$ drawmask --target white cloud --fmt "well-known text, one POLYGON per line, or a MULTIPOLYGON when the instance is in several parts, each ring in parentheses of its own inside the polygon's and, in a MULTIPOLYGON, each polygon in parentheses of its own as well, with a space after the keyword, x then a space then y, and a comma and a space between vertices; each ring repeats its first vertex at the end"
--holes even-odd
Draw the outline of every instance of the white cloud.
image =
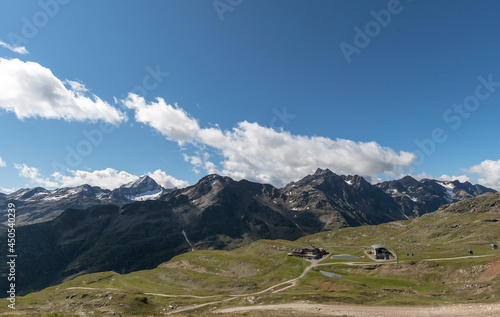
POLYGON ((114 124, 118 124, 126 120, 125 114, 119 111, 95 95, 89 93, 83 84, 73 81, 62 81, 53 75, 51 70, 33 62, 24 62, 18 59, 8 59, 0 58, 0 107, 8 111, 14 112, 19 119, 32 118, 61 119, 69 121, 93 121, 102 120, 114 124))
POLYGON ((202 158, 198 156, 192 155, 194 156, 190 156, 186 154, 183 154, 184 159, 187 163, 188 162, 194 166, 198 167, 202 165, 203 163, 202 158))
POLYGON ((0 192, 7 194, 9 194, 14 192, 18 189, 14 188, 8 188, 0 187, 0 192))
POLYGON ((29 167, 25 164, 15 164, 14 167, 19 170, 19 175, 25 178, 27 178, 34 184, 45 187, 57 187, 58 183, 50 180, 49 178, 45 178, 40 175, 40 170, 34 167, 29 167))
MULTIPOLYGON (((74 187, 86 184, 111 190, 136 180, 140 177, 124 171, 118 171, 109 167, 103 170, 86 171, 76 170, 68 171, 68 175, 64 175, 58 172, 53 173, 50 177, 43 177, 38 168, 33 167, 29 167, 25 164, 15 164, 15 168, 21 171, 19 175, 30 180, 34 184, 45 187, 74 187)), ((188 186, 188 182, 174 178, 163 171, 159 169, 146 174, 153 178, 157 183, 166 188, 182 188, 188 186)))
POLYGON ((472 167, 466 170, 467 172, 479 175, 478 183, 484 186, 490 187, 500 191, 500 160, 496 161, 490 160, 485 160, 479 164, 472 167))
POLYGON ((186 181, 177 179, 170 175, 168 175, 164 172, 159 169, 155 171, 147 173, 147 175, 154 179, 157 183, 163 187, 168 189, 173 188, 183 188, 189 186, 189 183, 186 181))
POLYGON ((247 179, 280 186, 314 172, 318 167, 330 169, 335 172, 343 174, 357 174, 376 180, 378 173, 395 174, 403 168, 411 166, 417 159, 414 154, 402 151, 398 153, 375 142, 358 142, 341 139, 333 140, 325 137, 293 135, 285 131, 279 131, 261 126, 257 123, 241 122, 231 131, 222 131, 218 126, 204 129, 200 128, 197 120, 193 118, 181 107, 168 105, 161 97, 154 102, 147 103, 144 98, 130 93, 128 98, 121 102, 128 108, 135 110, 135 119, 154 128, 168 139, 183 145, 187 142, 204 151, 209 147, 223 157, 220 171, 214 163, 208 160, 211 154, 184 155, 184 159, 193 165, 193 169, 197 174, 202 167, 207 173, 218 173, 238 179, 247 179))
POLYGON ((203 129, 198 132, 198 140, 204 144, 219 149, 224 158, 222 174, 230 176, 236 179, 247 179, 282 186, 290 181, 299 179, 315 171, 317 167, 326 168, 340 174, 358 174, 364 176, 376 178, 377 174, 382 173, 393 174, 402 168, 411 166, 416 159, 414 154, 407 152, 396 152, 389 148, 381 146, 375 142, 355 142, 350 140, 340 139, 333 140, 325 137, 293 135, 285 131, 278 131, 245 121, 240 123, 231 131, 222 131, 216 128, 203 129))
MULTIPOLYGON (((278 131, 258 125, 257 123, 241 122, 231 131, 222 131, 218 126, 204 129, 200 128, 196 119, 192 118, 181 107, 168 105, 162 98, 157 98, 156 102, 146 103, 144 98, 130 93, 128 98, 121 102, 127 107, 135 110, 135 120, 153 127, 168 139, 180 143, 189 142, 202 149, 208 146, 218 151, 223 157, 221 173, 237 179, 245 178, 251 180, 268 183, 280 186, 314 172, 319 167, 328 168, 335 172, 345 174, 358 174, 374 179, 379 172, 393 174, 405 167, 411 166, 416 159, 414 154, 407 152, 396 152, 389 148, 383 147, 375 142, 357 142, 341 139, 334 140, 323 137, 313 137, 293 135, 285 131, 278 131)), ((218 167, 207 159, 211 156, 206 152, 202 155, 184 155, 184 159, 192 164, 195 172, 201 167, 209 173, 219 172, 218 167)))
POLYGON ((196 134, 200 128, 197 121, 189 116, 184 110, 176 105, 174 106, 168 104, 161 98, 157 98, 156 102, 146 103, 145 99, 135 94, 130 93, 127 99, 122 101, 123 105, 131 109, 135 109, 135 119, 139 122, 149 125, 158 131, 168 139, 174 141, 181 143, 191 140, 196 134))
POLYGON ((13 46, 4 42, 0 40, 0 47, 3 47, 8 49, 16 53, 23 55, 29 54, 29 53, 24 46, 13 46))
POLYGON ((52 177, 56 180, 59 185, 56 187, 74 187, 86 184, 93 186, 98 186, 105 189, 114 189, 119 187, 124 184, 131 182, 137 179, 139 177, 123 171, 118 171, 111 168, 107 168, 103 170, 96 170, 91 172, 78 170, 69 171, 70 175, 63 175, 58 172, 52 174, 52 177))
POLYGON ((204 168, 207 173, 210 174, 221 174, 221 172, 219 171, 214 163, 209 161, 206 161, 204 164, 204 168))
POLYGON ((0 156, 0 167, 6 167, 6 163, 0 156))
POLYGON ((444 174, 436 178, 437 180, 448 181, 453 181, 457 180, 463 183, 466 182, 471 182, 471 178, 469 176, 465 175, 455 176, 451 176, 444 174))

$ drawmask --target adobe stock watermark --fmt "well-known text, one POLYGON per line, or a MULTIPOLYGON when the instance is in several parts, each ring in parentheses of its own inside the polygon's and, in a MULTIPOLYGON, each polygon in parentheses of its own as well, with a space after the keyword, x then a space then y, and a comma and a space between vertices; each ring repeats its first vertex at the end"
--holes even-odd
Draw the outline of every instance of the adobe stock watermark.
POLYGON ((385 9, 379 11, 371 10, 370 15, 374 18, 366 23, 363 29, 357 26, 353 28, 355 33, 352 44, 347 43, 343 41, 339 45, 340 48, 347 63, 350 64, 352 60, 352 55, 361 53, 371 42, 371 41, 381 33, 382 29, 387 27, 391 22, 394 16, 400 14, 404 9, 399 0, 389 0, 385 9))
POLYGON ((16 206, 12 203, 8 203, 8 208, 7 213, 8 217, 7 228, 7 244, 8 248, 7 259, 8 270, 7 277, 8 286, 9 290, 7 292, 8 295, 7 300, 9 301, 8 308, 16 310, 16 261, 17 257, 16 250, 16 206))
MULTIPOLYGON (((474 93, 464 98, 462 102, 455 104, 447 109, 442 116, 444 122, 449 125, 449 128, 454 131, 460 128, 465 120, 471 117, 472 114, 479 109, 480 105, 485 101, 490 98, 492 94, 496 91, 496 87, 500 87, 500 82, 495 82, 490 73, 486 78, 483 76, 478 76, 478 80, 479 84, 475 87, 474 93)), ((431 133, 429 137, 422 140, 417 139, 413 140, 418 149, 412 152, 419 158, 415 165, 420 165, 424 163, 425 159, 435 153, 438 144, 444 143, 448 138, 448 134, 444 128, 435 128, 431 133)))
POLYGON ((243 0, 213 0, 212 4, 221 22, 223 22, 225 19, 224 15, 229 12, 233 12, 235 8, 243 3, 243 0))
POLYGON ((39 10, 33 14, 31 18, 28 18, 24 15, 21 20, 22 21, 22 25, 20 34, 15 33, 11 32, 7 35, 7 39, 9 40, 11 45, 16 46, 23 46, 27 44, 29 40, 33 38, 38 34, 39 30, 47 26, 50 20, 59 14, 61 6, 68 4, 71 0, 42 0, 38 1, 39 10))
MULTIPOLYGON (((52 167, 54 171, 61 174, 69 170, 78 166, 83 162, 84 158, 90 156, 93 151, 102 144, 106 135, 111 133, 118 127, 114 125, 106 122, 101 122, 92 130, 82 129, 83 138, 73 147, 68 145, 65 149, 66 151, 64 163, 56 161, 52 162, 52 167)), ((145 67, 146 72, 140 84, 132 88, 131 92, 145 98, 149 92, 157 88, 169 74, 160 70, 160 66, 156 65, 154 69, 149 66, 145 67)), ((122 95, 120 100, 125 100, 128 96, 122 95)))
POLYGON ((277 131, 278 131, 283 128, 283 124, 284 125, 286 125, 290 124, 290 120, 294 119, 296 116, 295 114, 291 114, 287 113, 287 109, 285 105, 280 112, 277 108, 273 108, 272 110, 275 115, 271 118, 270 123, 270 127, 277 131), (277 125, 275 124, 279 121, 282 125, 277 125))

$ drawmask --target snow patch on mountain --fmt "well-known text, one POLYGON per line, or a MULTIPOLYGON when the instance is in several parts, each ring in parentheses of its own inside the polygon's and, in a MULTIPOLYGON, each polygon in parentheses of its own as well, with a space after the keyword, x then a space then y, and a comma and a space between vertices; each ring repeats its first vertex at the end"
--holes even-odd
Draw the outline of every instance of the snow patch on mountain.
POLYGON ((412 201, 416 202, 420 201, 418 199, 409 195, 405 192, 404 191, 404 195, 412 200, 412 201))
POLYGON ((453 183, 447 183, 437 182, 443 187, 444 187, 447 193, 447 197, 444 198, 450 203, 452 203, 454 197, 455 199, 456 195, 454 192, 455 186, 453 183))
POLYGON ((72 193, 69 193, 65 195, 51 195, 43 198, 44 201, 55 201, 62 200, 69 197, 73 195, 72 193))
POLYGON ((157 190, 153 190, 142 193, 135 195, 125 195, 126 198, 130 200, 138 201, 153 200, 158 198, 162 195, 163 191, 159 189, 157 190))
POLYGON ((35 194, 26 200, 33 200, 40 199, 50 194, 50 192, 46 191, 48 192, 40 192, 35 194))
POLYGON ((346 193, 343 189, 343 197, 346 204, 350 207, 354 209, 354 207, 347 201, 346 194, 346 193))
POLYGON ((191 251, 195 251, 193 246, 188 238, 186 233, 185 230, 182 230, 182 233, 186 241, 190 246, 191 247, 191 251))

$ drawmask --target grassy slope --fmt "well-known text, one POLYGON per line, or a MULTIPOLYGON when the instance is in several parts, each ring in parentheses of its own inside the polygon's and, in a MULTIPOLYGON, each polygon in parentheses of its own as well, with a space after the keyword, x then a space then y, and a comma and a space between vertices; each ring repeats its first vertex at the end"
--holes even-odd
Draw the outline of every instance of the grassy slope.
POLYGON ((399 249, 400 264, 383 262, 375 263, 364 256, 359 265, 346 264, 342 261, 326 260, 321 263, 329 264, 310 271, 297 285, 282 292, 239 297, 223 305, 277 303, 301 300, 326 303, 346 303, 379 305, 392 304, 402 305, 477 302, 497 302, 500 295, 500 250, 492 250, 488 243, 500 240, 499 213, 450 213, 444 210, 410 221, 400 221, 381 225, 350 228, 320 233, 302 238, 295 242, 279 241, 260 241, 233 251, 202 251, 190 252, 176 257, 153 270, 142 271, 121 275, 111 272, 84 275, 60 285, 18 299, 18 308, 28 311, 77 313, 81 311, 114 312, 123 314, 160 313, 170 305, 179 307, 231 298, 228 294, 250 294, 298 276, 308 263, 303 260, 287 257, 286 253, 293 247, 310 244, 323 247, 335 254, 345 253, 360 256, 374 243, 380 243, 392 250, 399 249), (145 293, 177 294, 205 296, 210 295, 221 295, 215 298, 179 298, 155 296, 145 293), (474 255, 491 255, 486 257, 431 261, 427 259, 467 256, 468 248, 474 249, 474 255), (329 278, 320 274, 319 269, 344 275, 342 279, 329 278), (75 290, 68 287, 90 287, 96 290, 75 290), (406 253, 415 253, 415 257, 407 257, 406 253))
POLYGON ((287 241, 269 241, 263 240, 232 251, 197 251, 180 255, 152 270, 139 271, 124 275, 111 272, 106 272, 84 275, 54 287, 48 288, 40 292, 33 293, 18 299, 18 307, 24 309, 41 308, 42 312, 61 311, 69 313, 76 313, 82 310, 95 309, 101 312, 116 311, 136 314, 162 310, 165 306, 203 303, 214 299, 182 298, 169 298, 144 294, 152 293, 204 296, 250 293, 260 291, 270 286, 299 276, 307 265, 306 261, 286 256, 286 252, 300 244, 287 241), (75 289, 67 289, 74 287, 93 288, 97 290, 75 289), (148 303, 140 302, 144 297, 148 298, 148 303))
MULTIPOLYGON (((344 275, 344 278, 327 280, 318 272, 311 273, 302 282, 300 292, 314 292, 324 300, 376 305, 383 304, 431 304, 478 301, 497 301, 500 296, 500 250, 492 250, 489 243, 500 240, 500 213, 449 213, 449 209, 444 209, 411 221, 401 221, 375 226, 344 229, 316 234, 302 238, 298 242, 321 245, 330 250, 361 256, 375 243, 382 244, 394 252, 397 248, 400 264, 395 263, 386 265, 375 264, 362 266, 339 265, 338 261, 328 260, 332 265, 320 269, 344 275), (470 247, 476 255, 492 255, 487 257, 449 260, 429 261, 427 260, 467 256, 467 251, 470 247), (415 253, 413 257, 406 253, 415 253)), ((373 262, 366 257, 362 262, 373 262)))

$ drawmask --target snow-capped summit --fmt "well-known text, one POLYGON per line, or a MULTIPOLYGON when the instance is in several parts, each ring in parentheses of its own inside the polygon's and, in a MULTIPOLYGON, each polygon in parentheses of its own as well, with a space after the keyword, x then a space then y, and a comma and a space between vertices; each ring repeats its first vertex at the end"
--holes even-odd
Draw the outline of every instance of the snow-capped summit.
POLYGON ((145 200, 156 199, 160 197, 164 194, 170 192, 170 190, 167 190, 154 181, 151 177, 145 175, 140 177, 136 180, 129 183, 123 185, 114 191, 124 196, 130 200, 145 200))
POLYGON ((144 175, 133 181, 123 185, 119 188, 126 189, 124 188, 133 189, 147 188, 151 189, 159 187, 159 186, 152 178, 147 175, 144 175))

